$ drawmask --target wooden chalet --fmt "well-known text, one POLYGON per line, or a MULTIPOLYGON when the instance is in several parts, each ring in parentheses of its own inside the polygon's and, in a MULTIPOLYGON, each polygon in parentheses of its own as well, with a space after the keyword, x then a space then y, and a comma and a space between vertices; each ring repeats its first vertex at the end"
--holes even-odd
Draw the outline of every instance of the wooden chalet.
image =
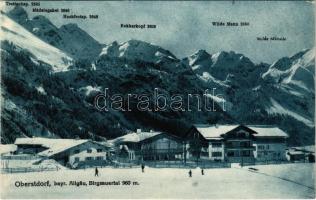
POLYGON ((156 131, 145 132, 138 129, 137 132, 130 133, 123 136, 117 138, 111 141, 116 147, 117 150, 116 153, 117 160, 120 162, 143 161, 173 160, 177 160, 182 159, 184 154, 183 141, 182 139, 176 136, 162 132, 154 132, 156 131))

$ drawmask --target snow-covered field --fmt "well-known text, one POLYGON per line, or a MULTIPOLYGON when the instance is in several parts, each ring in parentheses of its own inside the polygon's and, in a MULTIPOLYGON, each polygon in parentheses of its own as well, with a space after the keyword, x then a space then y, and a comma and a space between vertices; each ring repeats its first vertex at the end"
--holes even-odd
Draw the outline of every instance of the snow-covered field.
POLYGON ((314 165, 308 163, 304 164, 291 164, 260 166, 252 166, 260 170, 256 172, 252 172, 248 170, 249 167, 240 168, 210 169, 206 169, 203 177, 199 169, 193 169, 193 178, 188 178, 188 169, 167 169, 145 168, 145 173, 141 173, 141 168, 122 169, 104 168, 99 169, 100 177, 94 177, 94 169, 78 170, 61 170, 57 171, 20 174, 1 174, 1 199, 6 198, 129 198, 201 198, 315 198, 314 183, 314 165), (89 184, 89 181, 120 181, 121 185, 105 185, 97 186, 93 185, 81 186, 73 186, 69 185, 69 181, 83 181, 89 184), (51 187, 25 187, 23 188, 14 186, 16 181, 30 182, 39 181, 50 181, 51 187), (68 185, 62 186, 54 186, 54 181, 64 182, 68 185), (131 185, 123 185, 123 181, 132 181, 131 185), (133 181, 138 183, 133 185, 133 181))

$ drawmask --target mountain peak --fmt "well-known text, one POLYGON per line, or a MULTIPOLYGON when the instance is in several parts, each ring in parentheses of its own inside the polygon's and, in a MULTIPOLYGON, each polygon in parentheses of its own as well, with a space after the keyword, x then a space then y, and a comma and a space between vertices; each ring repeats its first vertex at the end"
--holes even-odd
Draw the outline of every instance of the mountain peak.
POLYGON ((280 59, 273 63, 270 67, 272 69, 276 69, 282 71, 288 70, 290 69, 292 65, 296 64, 299 62, 302 66, 306 65, 310 65, 311 62, 314 62, 315 54, 315 48, 311 48, 313 49, 305 49, 297 53, 290 57, 284 57, 280 59))
POLYGON ((40 23, 44 25, 52 25, 54 26, 50 20, 46 17, 42 15, 38 15, 34 17, 33 16, 32 22, 38 24, 36 23, 40 23))
POLYGON ((300 57, 301 57, 306 53, 312 49, 303 49, 303 50, 299 52, 294 54, 294 55, 289 58, 292 60, 294 60, 300 57))
POLYGON ((191 56, 207 57, 211 56, 206 50, 201 49, 197 51, 192 55, 191 56))
POLYGON ((247 57, 242 54, 234 52, 235 51, 228 51, 230 52, 225 51, 221 51, 217 53, 212 55, 212 60, 214 64, 213 67, 217 65, 217 64, 222 65, 225 63, 226 66, 227 65, 231 65, 233 64, 234 66, 239 64, 246 63, 253 64, 251 60, 247 57), (224 63, 222 63, 223 61, 224 63))
POLYGON ((315 63, 315 48, 308 50, 304 50, 296 54, 291 57, 284 57, 278 60, 272 64, 269 68, 269 70, 262 75, 263 79, 269 82, 276 83, 280 83, 288 85, 292 87, 297 87, 304 90, 314 92, 314 85, 315 63))
POLYGON ((218 52, 214 54, 213 53, 213 57, 217 57, 221 59, 223 58, 230 57, 234 57, 242 55, 243 54, 239 54, 233 51, 228 51, 230 52, 225 51, 221 51, 219 52, 218 52))
POLYGON ((141 44, 148 45, 152 45, 152 44, 147 42, 135 39, 131 39, 126 42, 127 43, 131 45, 136 45, 134 46, 141 44))
POLYGON ((117 41, 113 41, 110 45, 114 46, 118 46, 119 45, 117 41))
POLYGON ((84 59, 91 60, 98 56, 101 50, 102 45, 76 24, 74 23, 63 25, 58 29, 49 19, 44 16, 40 15, 33 17, 33 19, 29 19, 26 11, 21 7, 15 7, 8 12, 7 16, 12 19, 16 22, 21 25, 30 32, 34 34, 42 40, 55 47, 65 52, 69 55, 76 59, 84 59))
POLYGON ((195 65, 210 65, 212 64, 211 55, 206 51, 201 49, 195 52, 195 53, 188 57, 187 56, 188 62, 188 63, 192 68, 195 65))
POLYGON ((33 16, 33 20, 44 21, 51 23, 49 19, 46 17, 42 15, 38 15, 34 17, 33 16))
POLYGON ((119 45, 116 41, 105 47, 103 49, 100 55, 101 56, 106 55, 112 57, 123 57, 132 60, 142 60, 146 62, 150 62, 155 63, 159 62, 165 59, 170 60, 177 60, 177 59, 171 52, 153 44, 139 40, 133 39, 132 39, 120 44, 119 45))
POLYGON ((14 8, 7 13, 7 17, 8 16, 12 19, 18 23, 26 23, 24 22, 28 20, 28 15, 26 11, 25 11, 23 7, 19 6, 15 6, 14 8))

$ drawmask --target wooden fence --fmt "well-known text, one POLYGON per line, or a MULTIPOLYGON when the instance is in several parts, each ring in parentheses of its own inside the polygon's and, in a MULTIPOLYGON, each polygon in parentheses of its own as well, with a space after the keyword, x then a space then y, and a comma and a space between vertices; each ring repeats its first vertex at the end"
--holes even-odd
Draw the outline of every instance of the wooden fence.
POLYGON ((162 168, 194 168, 198 167, 207 169, 208 168, 229 168, 231 167, 231 163, 223 162, 212 162, 206 161, 194 162, 190 162, 190 161, 185 163, 181 161, 160 161, 156 162, 145 162, 144 164, 151 167, 162 168))
POLYGON ((38 168, 24 167, 20 167, 18 168, 1 168, 1 173, 20 173, 35 172, 52 171, 58 171, 57 167, 56 169, 52 168, 38 168))
POLYGON ((39 165, 29 166, 30 163, 33 163, 40 160, 42 157, 35 155, 2 155, 0 158, 0 172, 3 173, 19 173, 34 172, 53 171, 58 171, 60 168, 58 166, 54 167, 40 166, 39 165))

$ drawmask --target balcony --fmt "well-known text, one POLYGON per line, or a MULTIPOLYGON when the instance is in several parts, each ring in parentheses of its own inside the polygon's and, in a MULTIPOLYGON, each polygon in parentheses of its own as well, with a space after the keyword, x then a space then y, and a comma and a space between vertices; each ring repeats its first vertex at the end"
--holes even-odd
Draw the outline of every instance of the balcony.
POLYGON ((226 144, 225 149, 230 150, 255 150, 255 147, 254 146, 244 145, 227 145, 226 144))

